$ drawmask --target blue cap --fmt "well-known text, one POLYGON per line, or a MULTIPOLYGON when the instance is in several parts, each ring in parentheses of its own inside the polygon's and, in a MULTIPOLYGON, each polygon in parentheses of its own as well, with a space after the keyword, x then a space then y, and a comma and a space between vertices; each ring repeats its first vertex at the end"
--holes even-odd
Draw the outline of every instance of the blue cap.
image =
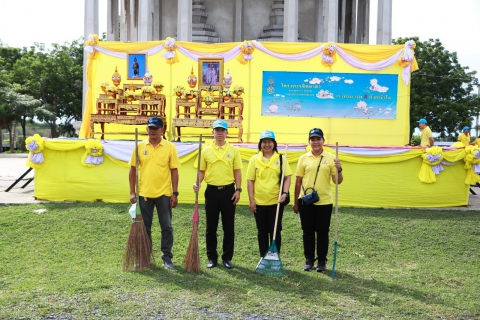
POLYGON ((324 138, 324 135, 322 130, 318 128, 314 128, 310 130, 309 135, 309 140, 313 137, 324 138))
POLYGON ((462 131, 469 130, 470 130, 470 127, 466 126, 464 127, 463 127, 462 131))
POLYGON ((224 128, 222 129, 228 130, 228 125, 226 121, 222 120, 216 120, 213 124, 212 128, 214 129, 217 128, 224 128))
POLYGON ((423 118, 418 121, 415 122, 419 123, 422 123, 427 124, 427 120, 423 118))
POLYGON ((149 127, 163 128, 163 122, 161 118, 157 117, 153 117, 148 120, 147 125, 149 127))
POLYGON ((264 130, 260 135, 260 140, 267 138, 274 140, 275 140, 275 135, 273 131, 269 130, 264 130))

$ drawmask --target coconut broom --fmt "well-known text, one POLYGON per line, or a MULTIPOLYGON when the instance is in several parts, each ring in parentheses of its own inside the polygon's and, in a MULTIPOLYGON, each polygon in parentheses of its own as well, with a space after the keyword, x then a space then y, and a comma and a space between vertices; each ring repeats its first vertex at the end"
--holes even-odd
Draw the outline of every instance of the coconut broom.
MULTIPOLYGON (((188 245, 187 254, 183 262, 188 272, 193 272, 200 273, 200 255, 198 251, 198 223, 200 219, 200 215, 198 213, 198 191, 195 194, 195 206, 193 210, 192 223, 192 234, 190 237, 190 242, 188 245)), ((200 140, 198 143, 198 152, 197 175, 197 187, 200 179, 200 158, 202 154, 202 135, 200 135, 200 140)))
POLYGON ((154 264, 152 245, 146 229, 144 223, 139 204, 139 176, 138 169, 139 165, 138 154, 138 130, 136 127, 135 132, 135 157, 136 161, 135 165, 136 177, 136 194, 135 213, 135 217, 132 216, 131 227, 126 246, 126 250, 123 261, 123 271, 133 271, 131 270, 141 271, 152 268, 154 264))
MULTIPOLYGON (((184 262, 187 272, 191 272, 200 273, 200 260, 198 248, 198 226, 199 222, 198 199, 198 191, 195 195, 195 199, 194 212, 192 218, 192 232, 189 244, 184 262)), ((200 165, 202 142, 202 135, 200 135, 199 144, 198 158, 197 169, 196 184, 199 185, 199 177, 200 165)))

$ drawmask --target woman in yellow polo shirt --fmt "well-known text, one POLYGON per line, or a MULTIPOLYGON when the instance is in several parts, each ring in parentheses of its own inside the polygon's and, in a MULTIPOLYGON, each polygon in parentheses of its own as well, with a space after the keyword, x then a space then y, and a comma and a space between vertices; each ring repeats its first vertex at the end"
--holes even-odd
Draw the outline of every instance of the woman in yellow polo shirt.
MULTIPOLYGON (((282 175, 282 165, 286 158, 278 153, 274 131, 266 130, 261 133, 258 148, 259 152, 250 159, 246 175, 249 200, 249 206, 254 215, 258 232, 257 234, 260 256, 264 257, 272 241, 275 224, 277 202, 284 203, 286 199, 290 185, 292 172, 289 165, 286 165, 283 184, 282 197, 278 199, 280 188, 280 182, 282 175)), ((282 221, 284 205, 280 205, 275 242, 278 250, 280 253, 281 245, 281 239, 282 221)))
POLYGON ((335 177, 338 169, 338 183, 340 184, 343 180, 342 168, 339 160, 335 159, 335 155, 324 150, 323 146, 325 141, 323 131, 317 127, 309 131, 309 142, 311 150, 299 158, 296 171, 295 196, 294 195, 295 202, 293 208, 294 212, 300 214, 303 235, 304 253, 306 260, 303 270, 308 272, 314 268, 315 256, 315 245, 318 263, 316 269, 317 272, 322 272, 326 270, 326 265, 329 241, 329 231, 333 204, 331 186, 330 180, 335 184, 335 177), (308 205, 304 204, 301 199, 305 194, 305 190, 312 187, 317 191, 319 198, 318 202, 308 205))

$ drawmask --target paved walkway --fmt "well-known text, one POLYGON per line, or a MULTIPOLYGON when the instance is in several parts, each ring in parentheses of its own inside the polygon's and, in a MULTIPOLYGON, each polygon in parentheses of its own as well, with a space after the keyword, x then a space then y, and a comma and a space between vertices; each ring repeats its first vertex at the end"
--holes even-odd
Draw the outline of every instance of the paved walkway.
MULTIPOLYGON (((16 154, 0 153, 0 204, 11 204, 34 203, 40 203, 45 201, 39 201, 34 198, 34 180, 24 188, 20 188, 28 181, 26 180, 34 177, 34 170, 30 171, 23 179, 8 192, 4 191, 10 186, 23 174, 30 168, 26 166, 27 154, 16 154)), ((444 208, 433 208, 431 209, 448 210, 480 210, 480 187, 472 187, 472 189, 477 195, 470 194, 468 206, 444 208)))

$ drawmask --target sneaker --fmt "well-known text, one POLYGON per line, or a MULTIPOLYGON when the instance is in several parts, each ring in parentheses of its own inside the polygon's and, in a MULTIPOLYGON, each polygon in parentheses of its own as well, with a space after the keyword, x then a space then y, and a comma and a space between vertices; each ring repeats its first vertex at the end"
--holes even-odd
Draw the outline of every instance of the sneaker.
POLYGON ((326 267, 325 262, 318 262, 316 269, 317 272, 322 272, 326 271, 326 267))
POLYGON ((161 258, 163 259, 163 264, 166 269, 174 269, 175 267, 171 259, 172 258, 166 257, 161 258))
POLYGON ((311 271, 314 267, 314 261, 316 260, 312 259, 307 259, 303 268, 304 271, 311 271))

